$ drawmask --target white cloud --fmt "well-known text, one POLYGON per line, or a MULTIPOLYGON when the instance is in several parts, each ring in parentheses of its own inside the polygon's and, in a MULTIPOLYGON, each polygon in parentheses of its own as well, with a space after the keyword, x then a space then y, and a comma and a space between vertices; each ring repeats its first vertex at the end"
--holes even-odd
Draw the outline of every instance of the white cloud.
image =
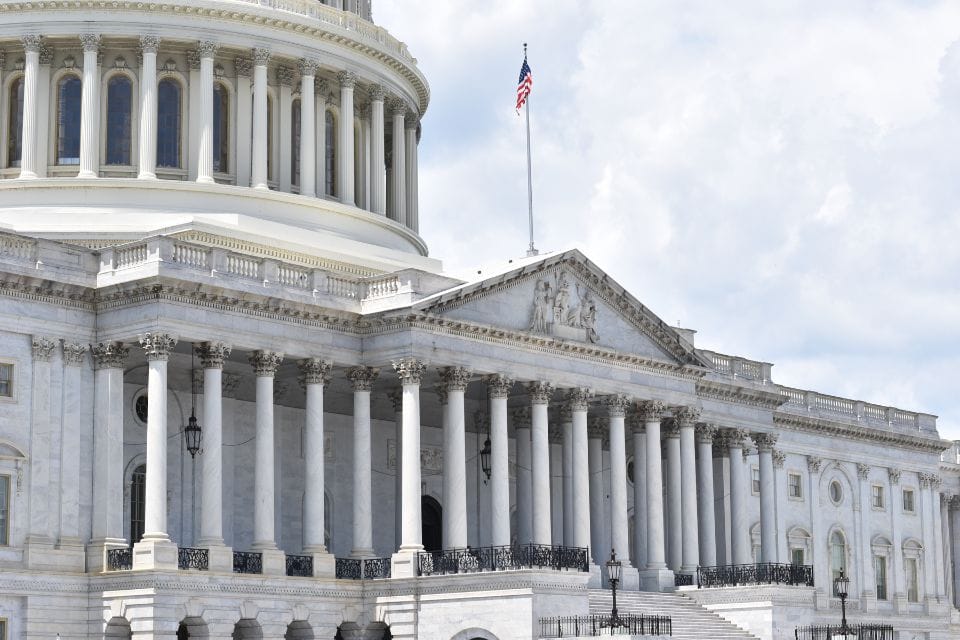
POLYGON ((526 196, 523 121, 511 111, 523 40, 530 41, 535 85, 532 103, 538 247, 551 250, 576 244, 665 319, 698 329, 699 345, 773 362, 779 382, 939 414, 941 435, 960 439, 960 402, 952 376, 960 366, 960 254, 952 244, 960 229, 960 4, 953 2, 792 2, 621 1, 447 2, 377 0, 376 20, 409 43, 433 89, 421 147, 421 225, 432 251, 454 269, 522 253, 526 246, 526 196))

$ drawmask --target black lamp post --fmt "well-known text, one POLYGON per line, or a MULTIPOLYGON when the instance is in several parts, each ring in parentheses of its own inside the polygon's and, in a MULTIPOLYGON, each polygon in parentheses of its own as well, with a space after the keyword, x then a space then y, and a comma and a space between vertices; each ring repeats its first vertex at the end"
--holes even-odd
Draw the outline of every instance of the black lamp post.
POLYGON ((191 363, 191 389, 192 393, 191 398, 191 414, 187 424, 183 430, 187 449, 193 459, 201 449, 202 430, 195 415, 196 385, 192 377, 195 370, 193 366, 194 364, 195 354, 192 348, 191 363))
POLYGON ((611 559, 605 563, 608 571, 608 577, 612 592, 612 607, 611 614, 609 619, 601 623, 601 627, 614 629, 618 627, 627 627, 626 622, 621 620, 618 615, 616 595, 617 587, 621 577, 622 565, 621 561, 616 560, 615 550, 611 549, 611 559))
POLYGON ((855 632, 848 626, 845 609, 845 602, 848 595, 849 579, 845 575, 842 568, 839 575, 834 581, 834 593, 841 599, 842 619, 841 626, 839 630, 839 634, 834 636, 834 638, 840 638, 846 640, 850 637, 856 637, 855 632))
POLYGON ((491 466, 490 462, 491 454, 491 443, 489 437, 487 437, 480 452, 481 464, 482 470, 486 478, 484 483, 491 478, 491 466))

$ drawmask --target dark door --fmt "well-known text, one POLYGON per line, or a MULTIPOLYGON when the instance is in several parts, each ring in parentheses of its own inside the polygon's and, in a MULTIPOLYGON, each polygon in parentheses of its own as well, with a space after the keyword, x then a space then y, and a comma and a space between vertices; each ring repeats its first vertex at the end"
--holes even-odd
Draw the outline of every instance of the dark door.
POLYGON ((422 541, 424 546, 427 551, 438 551, 442 549, 442 509, 439 503, 431 497, 427 496, 423 496, 421 501, 422 517, 422 541))

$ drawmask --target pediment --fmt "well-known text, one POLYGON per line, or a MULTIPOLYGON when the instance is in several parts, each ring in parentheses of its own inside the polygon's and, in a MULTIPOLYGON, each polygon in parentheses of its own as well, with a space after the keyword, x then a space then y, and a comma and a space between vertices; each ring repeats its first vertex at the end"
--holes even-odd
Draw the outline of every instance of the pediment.
POLYGON ((578 251, 573 250, 543 258, 503 273, 457 287, 414 304, 415 310, 449 319, 474 323, 566 341, 580 342, 635 356, 684 365, 707 366, 689 343, 675 330, 655 315, 578 251))

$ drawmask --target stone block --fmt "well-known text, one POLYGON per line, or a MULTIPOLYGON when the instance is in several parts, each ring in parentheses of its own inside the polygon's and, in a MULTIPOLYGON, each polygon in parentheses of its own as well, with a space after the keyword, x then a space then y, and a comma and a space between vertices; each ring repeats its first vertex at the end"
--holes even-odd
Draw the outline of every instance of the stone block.
POLYGON ((151 539, 145 538, 133 546, 133 570, 152 570, 157 569, 178 570, 178 546, 168 539, 151 539))
POLYGON ((640 585, 641 590, 655 592, 667 592, 675 590, 674 573, 671 569, 655 569, 639 571, 640 585))

